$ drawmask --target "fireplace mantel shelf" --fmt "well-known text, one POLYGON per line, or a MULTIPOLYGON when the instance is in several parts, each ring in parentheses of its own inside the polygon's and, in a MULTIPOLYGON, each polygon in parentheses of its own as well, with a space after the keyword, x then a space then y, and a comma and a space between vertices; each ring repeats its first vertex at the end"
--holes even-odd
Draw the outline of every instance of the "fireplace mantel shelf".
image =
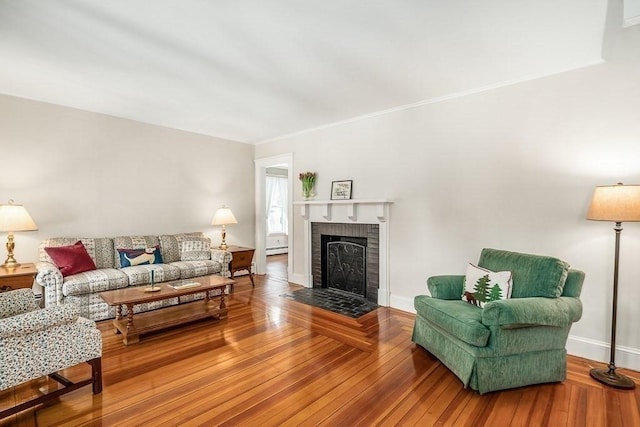
POLYGON ((386 222, 388 218, 388 206, 393 203, 390 199, 350 199, 348 200, 314 200, 298 201, 293 203, 294 205, 301 206, 301 216, 306 219, 310 218, 312 208, 321 210, 320 214, 324 220, 331 221, 333 212, 333 206, 346 207, 346 215, 349 220, 354 221, 358 221, 358 206, 363 205, 369 206, 375 210, 375 216, 378 222, 386 222))
POLYGON ((349 199, 347 200, 313 200, 297 201, 292 203, 295 205, 303 205, 308 204, 313 205, 317 205, 336 204, 340 205, 357 204, 389 204, 394 202, 387 199, 349 199))

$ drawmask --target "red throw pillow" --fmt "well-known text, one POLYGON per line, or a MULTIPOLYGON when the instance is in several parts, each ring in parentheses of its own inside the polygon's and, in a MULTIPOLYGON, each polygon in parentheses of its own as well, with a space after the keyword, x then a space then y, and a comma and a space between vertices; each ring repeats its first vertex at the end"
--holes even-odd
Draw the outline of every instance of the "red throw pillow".
POLYGON ((96 269, 96 265, 89 255, 81 241, 77 241, 74 245, 69 246, 51 247, 45 247, 44 249, 61 272, 64 277, 75 274, 96 269))

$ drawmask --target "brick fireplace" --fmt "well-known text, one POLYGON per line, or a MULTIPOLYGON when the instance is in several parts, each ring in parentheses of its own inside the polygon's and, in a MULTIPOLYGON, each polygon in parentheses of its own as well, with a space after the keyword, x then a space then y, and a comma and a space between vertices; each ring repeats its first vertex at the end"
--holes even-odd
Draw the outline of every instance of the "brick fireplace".
POLYGON ((370 301, 383 306, 389 306, 389 211, 391 202, 387 200, 334 200, 332 201, 306 201, 293 203, 299 206, 305 223, 304 232, 304 242, 305 276, 303 285, 316 288, 323 287, 332 287, 358 294, 370 301), (361 291, 360 276, 363 282, 361 291))
POLYGON ((311 222, 311 257, 313 282, 312 287, 317 288, 333 288, 353 293, 377 304, 378 300, 379 274, 379 226, 375 224, 359 224, 311 222))

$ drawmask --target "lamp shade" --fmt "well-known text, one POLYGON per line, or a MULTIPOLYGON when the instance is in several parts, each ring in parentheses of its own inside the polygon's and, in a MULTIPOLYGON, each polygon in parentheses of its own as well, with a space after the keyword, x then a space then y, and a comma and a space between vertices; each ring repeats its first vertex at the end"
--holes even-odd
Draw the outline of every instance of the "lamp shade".
POLYGON ((214 216, 212 221, 212 225, 224 225, 237 224, 237 220, 230 209, 224 206, 221 208, 217 209, 214 216))
POLYGON ((25 231, 34 231, 38 229, 37 226, 23 205, 18 205, 13 203, 11 199, 7 205, 0 205, 0 231, 4 232, 25 231))
POLYGON ((640 185, 624 185, 620 183, 616 185, 600 186, 596 187, 587 213, 587 219, 591 220, 624 222, 636 222, 640 221, 640 185))

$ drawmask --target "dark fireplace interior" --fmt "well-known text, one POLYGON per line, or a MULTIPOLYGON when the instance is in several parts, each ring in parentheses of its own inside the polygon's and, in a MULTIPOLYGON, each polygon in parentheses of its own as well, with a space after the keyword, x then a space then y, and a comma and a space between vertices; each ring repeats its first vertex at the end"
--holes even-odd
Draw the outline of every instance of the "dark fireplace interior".
POLYGON ((377 304, 379 281, 379 226, 375 224, 359 224, 325 223, 313 222, 311 232, 313 288, 331 288, 352 293, 377 304))
POLYGON ((321 263, 323 282, 323 286, 353 293, 366 298, 366 253, 367 239, 360 237, 354 237, 327 235, 321 235, 321 263))

